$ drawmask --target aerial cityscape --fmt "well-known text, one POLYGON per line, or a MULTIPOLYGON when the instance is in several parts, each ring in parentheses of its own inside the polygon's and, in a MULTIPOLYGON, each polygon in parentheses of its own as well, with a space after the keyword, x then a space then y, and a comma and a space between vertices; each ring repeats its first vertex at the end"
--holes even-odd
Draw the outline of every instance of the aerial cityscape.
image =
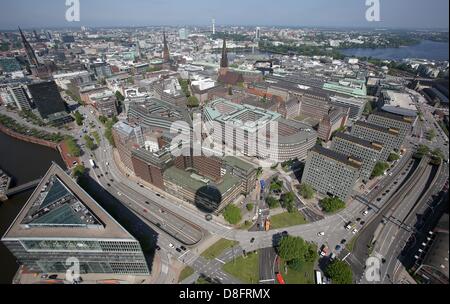
POLYGON ((263 285, 267 288, 277 285, 424 284, 445 285, 449 283, 449 64, 448 1, 350 0, 345 9, 328 0, 310 1, 186 1, 18 0, 1 2, 0 23, 0 284, 78 284, 263 285))

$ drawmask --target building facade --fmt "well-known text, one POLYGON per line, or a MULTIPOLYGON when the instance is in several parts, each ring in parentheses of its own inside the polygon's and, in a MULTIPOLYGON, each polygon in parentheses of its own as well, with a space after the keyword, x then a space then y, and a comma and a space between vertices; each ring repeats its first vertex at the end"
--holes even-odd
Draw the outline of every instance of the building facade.
POLYGON ((327 195, 335 196, 345 201, 346 201, 351 197, 352 191, 358 180, 360 175, 360 170, 362 166, 362 160, 358 158, 353 157, 324 148, 320 146, 315 146, 309 153, 302 179, 302 182, 312 187, 318 192, 327 195))
POLYGON ((360 121, 359 121, 354 124, 352 128, 351 135, 371 142, 383 143, 383 149, 380 161, 386 161, 389 157, 390 153, 400 151, 403 141, 400 135, 399 129, 387 128, 372 124, 360 121))
POLYGON ((379 143, 371 142, 343 133, 338 133, 334 136, 331 149, 337 152, 355 157, 356 157, 362 160, 362 164, 360 172, 360 176, 363 181, 368 181, 371 177, 375 166, 380 159, 383 151, 383 145, 379 143))

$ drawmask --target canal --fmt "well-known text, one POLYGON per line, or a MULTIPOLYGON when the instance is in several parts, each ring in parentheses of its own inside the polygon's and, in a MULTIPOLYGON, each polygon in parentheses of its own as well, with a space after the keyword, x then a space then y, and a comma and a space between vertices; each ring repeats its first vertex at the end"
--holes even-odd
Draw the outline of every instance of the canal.
MULTIPOLYGON (((59 164, 63 168, 67 168, 58 151, 37 145, 17 140, 0 132, 0 167, 11 176, 13 176, 12 187, 23 184, 43 176, 50 167, 52 162, 59 164)), ((18 214, 33 190, 24 192, 12 197, 5 203, 0 203, 0 238, 5 232, 18 214)), ((0 284, 10 284, 14 275, 18 268, 15 258, 9 252, 4 245, 0 242, 0 284)))

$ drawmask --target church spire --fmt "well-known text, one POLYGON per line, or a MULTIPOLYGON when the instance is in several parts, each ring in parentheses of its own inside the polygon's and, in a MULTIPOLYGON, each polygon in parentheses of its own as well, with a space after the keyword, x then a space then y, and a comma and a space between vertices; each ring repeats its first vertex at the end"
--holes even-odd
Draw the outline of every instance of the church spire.
POLYGON ((170 54, 168 45, 165 32, 164 30, 163 35, 163 45, 164 43, 163 58, 164 62, 166 62, 166 63, 170 61, 170 54))
POLYGON ((20 27, 19 26, 19 30, 22 40, 22 42, 24 46, 29 62, 30 65, 38 66, 40 65, 38 61, 35 53, 33 49, 27 40, 20 27))
POLYGON ((220 67, 223 68, 228 68, 228 59, 227 50, 226 39, 224 36, 223 42, 222 55, 220 67))

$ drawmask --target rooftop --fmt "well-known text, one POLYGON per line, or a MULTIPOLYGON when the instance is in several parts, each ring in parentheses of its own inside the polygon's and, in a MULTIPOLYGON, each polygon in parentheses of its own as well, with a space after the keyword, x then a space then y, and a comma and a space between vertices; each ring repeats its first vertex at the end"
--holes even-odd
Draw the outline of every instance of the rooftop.
POLYGON ((386 133, 394 136, 398 136, 399 134, 399 130, 397 129, 391 128, 387 128, 383 127, 373 124, 361 121, 357 121, 354 125, 355 126, 357 126, 369 129, 380 132, 386 133))
POLYGON ((57 164, 53 164, 26 203, 21 211, 2 239, 30 238, 72 238, 95 239, 124 239, 135 240, 132 236, 117 222, 68 175, 57 164))
POLYGON ((225 162, 234 167, 237 167, 244 170, 244 171, 249 172, 256 169, 254 165, 251 164, 236 157, 228 156, 227 155, 224 159, 225 162))
POLYGON ((362 167, 362 160, 358 158, 349 156, 323 147, 318 145, 316 145, 311 151, 319 154, 338 162, 340 162, 346 165, 354 168, 359 169, 362 167))
POLYGON ((335 138, 339 138, 356 144, 367 148, 375 150, 380 151, 383 149, 383 144, 380 143, 367 141, 362 139, 345 133, 340 132, 335 135, 335 138))
POLYGON ((240 184, 241 180, 238 178, 228 174, 222 177, 222 181, 219 183, 214 183, 209 180, 205 178, 198 178, 199 176, 190 172, 179 169, 175 167, 169 167, 164 173, 164 178, 172 181, 177 184, 190 190, 195 193, 203 187, 210 185, 216 187, 221 193, 223 195, 236 185, 240 184))

